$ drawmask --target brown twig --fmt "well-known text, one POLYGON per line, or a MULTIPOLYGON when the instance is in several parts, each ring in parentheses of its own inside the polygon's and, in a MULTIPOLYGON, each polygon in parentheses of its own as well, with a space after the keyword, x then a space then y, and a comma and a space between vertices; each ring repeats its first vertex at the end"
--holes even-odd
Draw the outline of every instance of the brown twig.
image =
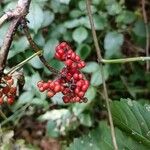
POLYGON ((102 61, 101 50, 99 46, 97 37, 94 25, 92 14, 90 4, 90 0, 86 0, 86 5, 88 14, 91 27, 92 31, 93 38, 95 47, 96 49, 98 61, 100 65, 101 69, 101 72, 103 84, 104 94, 107 108, 109 121, 111 130, 111 133, 113 145, 115 150, 118 150, 118 146, 117 145, 115 133, 113 121, 110 107, 108 93, 105 80, 104 75, 104 70, 103 66, 101 62, 102 61))
MULTIPOLYGON (((41 51, 41 50, 38 46, 33 40, 30 34, 29 29, 28 27, 25 19, 23 19, 22 22, 24 32, 32 48, 35 52, 41 51)), ((39 56, 39 58, 44 65, 54 74, 59 75, 60 73, 60 72, 48 64, 48 63, 45 59, 43 55, 42 54, 37 56, 39 56)))
POLYGON ((18 4, 16 8, 12 13, 12 16, 15 16, 10 25, 10 27, 9 27, 3 42, 3 44, 0 50, 0 77, 2 76, 4 68, 5 68, 7 58, 10 47, 13 39, 13 35, 14 35, 17 28, 22 17, 26 16, 28 12, 29 7, 31 0, 18 0, 18 4))
MULTIPOLYGON (((146 33, 146 54, 147 58, 149 55, 150 41, 149 29, 148 25, 148 21, 146 12, 145 7, 145 0, 142 0, 142 10, 145 27, 146 33)), ((147 72, 150 68, 150 64, 148 60, 146 63, 146 66, 147 72)))

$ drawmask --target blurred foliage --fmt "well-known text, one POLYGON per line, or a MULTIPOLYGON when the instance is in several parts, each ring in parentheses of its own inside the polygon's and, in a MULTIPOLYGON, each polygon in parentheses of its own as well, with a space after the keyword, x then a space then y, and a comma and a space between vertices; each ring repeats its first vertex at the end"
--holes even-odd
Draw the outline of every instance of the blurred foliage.
MULTIPOLYGON (((49 100, 44 93, 40 93, 37 89, 36 84, 41 79, 46 80, 55 78, 50 71, 46 69, 37 57, 28 62, 23 68, 25 75, 25 85, 23 90, 13 106, 9 107, 9 109, 4 111, 10 115, 23 106, 30 103, 32 107, 24 114, 33 117, 40 122, 47 122, 46 129, 46 136, 57 138, 63 137, 62 144, 62 149, 75 150, 81 149, 86 150, 90 149, 97 150, 109 150, 113 149, 111 141, 110 129, 105 121, 99 121, 106 119, 106 110, 102 86, 102 80, 100 72, 100 68, 98 64, 89 22, 86 10, 85 0, 32 0, 28 16, 29 26, 33 38, 39 46, 43 49, 46 60, 54 67, 58 69, 62 68, 63 64, 54 59, 55 46, 61 41, 65 41, 69 42, 79 55, 87 62, 87 66, 82 70, 91 84, 89 89, 86 94, 89 102, 80 104, 63 104, 61 92, 49 100), (40 115, 35 114, 37 109, 42 111, 40 115), (55 105, 58 107, 51 110, 50 105, 55 105)), ((119 149, 148 150, 150 146, 150 121, 149 116, 150 106, 148 101, 150 97, 150 83, 149 72, 145 72, 145 63, 141 62, 137 63, 104 65, 105 80, 107 81, 108 92, 111 100, 120 100, 120 98, 126 98, 124 101, 118 101, 112 102, 112 113, 116 129, 117 142, 119 146, 119 149), (127 98, 137 100, 133 102, 127 98)), ((108 59, 113 58, 118 58, 140 56, 145 55, 146 33, 140 6, 136 1, 134 7, 130 1, 120 0, 92 0, 92 10, 95 27, 98 37, 99 44, 102 50, 103 57, 108 59)), ((13 44, 12 44, 8 59, 8 66, 11 68, 31 55, 33 52, 26 39, 21 28, 19 28, 19 32, 15 35, 13 44)), ((3 0, 0 9, 1 15, 8 10, 15 8, 18 0, 3 0)), ((5 23, 0 29, 0 46, 1 46, 6 32, 8 28, 9 23, 5 23)), ((17 119, 13 120, 14 125, 18 124, 21 117, 17 119)))

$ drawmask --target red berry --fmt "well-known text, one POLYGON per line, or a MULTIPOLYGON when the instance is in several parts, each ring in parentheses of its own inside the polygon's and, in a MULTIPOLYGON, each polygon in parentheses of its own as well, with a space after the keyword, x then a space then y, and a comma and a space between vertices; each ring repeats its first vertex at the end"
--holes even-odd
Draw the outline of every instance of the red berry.
POLYGON ((15 98, 11 97, 7 99, 8 104, 11 104, 9 105, 13 104, 14 100, 14 99, 15 98))
POLYGON ((82 85, 82 80, 80 80, 75 84, 79 87, 83 86, 82 85))
POLYGON ((77 54, 75 58, 76 61, 80 61, 80 58, 77 54))
POLYGON ((56 93, 60 91, 61 90, 61 86, 60 85, 56 85, 54 88, 54 92, 56 92, 56 93))
POLYGON ((64 103, 68 103, 70 100, 71 99, 67 96, 63 96, 63 101, 64 103))
POLYGON ((4 98, 0 97, 0 105, 3 103, 3 99, 4 98))
POLYGON ((81 90, 85 92, 86 90, 87 92, 88 86, 87 85, 83 85, 81 89, 81 90))
POLYGON ((43 85, 43 81, 39 81, 37 84, 37 85, 39 88, 43 85))
POLYGON ((73 76, 74 79, 77 80, 79 79, 79 77, 78 73, 75 73, 73 76))
POLYGON ((12 78, 8 80, 7 81, 8 86, 9 85, 13 85, 14 81, 12 78))
POLYGON ((73 62, 71 59, 69 59, 65 61, 65 65, 67 66, 71 66, 73 62))
POLYGON ((81 99, 83 97, 85 93, 81 91, 81 92, 78 93, 78 95, 81 99))
POLYGON ((47 83, 43 83, 43 89, 46 90, 49 88, 49 84, 47 83))
POLYGON ((75 90, 75 94, 78 94, 80 91, 81 90, 77 87, 75 90))
POLYGON ((79 79, 83 79, 83 75, 81 74, 79 74, 79 79))
POLYGON ((10 88, 11 87, 7 86, 3 88, 2 91, 5 95, 6 94, 10 91, 10 88))
POLYGON ((54 82, 51 82, 49 86, 50 89, 53 90, 55 85, 54 82))
POLYGON ((48 91, 47 94, 48 97, 50 98, 54 96, 56 94, 52 91, 48 91))
POLYGON ((9 93, 14 94, 16 93, 17 89, 16 87, 11 87, 9 93))

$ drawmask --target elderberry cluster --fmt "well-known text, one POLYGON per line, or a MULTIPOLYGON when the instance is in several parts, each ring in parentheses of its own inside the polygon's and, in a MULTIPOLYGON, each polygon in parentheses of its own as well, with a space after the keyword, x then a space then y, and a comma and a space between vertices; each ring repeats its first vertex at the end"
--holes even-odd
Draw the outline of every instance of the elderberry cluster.
POLYGON ((63 98, 64 103, 75 102, 85 102, 86 100, 86 98, 84 96, 89 86, 89 82, 88 82, 80 71, 84 66, 85 68, 85 62, 80 59, 79 55, 76 54, 72 49, 66 42, 62 42, 56 47, 55 58, 59 60, 64 62, 65 66, 60 72, 60 76, 56 79, 53 81, 49 80, 48 82, 40 81, 38 82, 37 86, 38 86, 40 91, 42 92, 47 91, 47 96, 49 97, 53 97, 56 93, 60 92, 64 95, 63 98))
POLYGON ((2 77, 0 81, 0 104, 4 104, 2 103, 7 102, 8 104, 12 104, 14 102, 16 94, 17 89, 14 85, 14 78, 13 80, 12 76, 7 76, 9 75, 2 77))

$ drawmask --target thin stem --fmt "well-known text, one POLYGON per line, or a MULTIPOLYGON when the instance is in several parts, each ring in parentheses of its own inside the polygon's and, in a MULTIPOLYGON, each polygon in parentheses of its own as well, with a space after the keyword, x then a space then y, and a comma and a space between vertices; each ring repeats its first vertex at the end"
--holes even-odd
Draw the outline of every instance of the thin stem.
POLYGON ((103 66, 101 62, 102 61, 101 50, 99 46, 97 37, 94 25, 92 14, 90 4, 90 0, 86 0, 86 5, 88 14, 91 27, 92 31, 93 38, 95 47, 96 49, 98 61, 100 65, 101 69, 101 73, 103 85, 105 99, 107 108, 109 121, 111 130, 111 133, 113 145, 115 150, 118 150, 118 146, 117 145, 115 133, 113 121, 111 112, 109 100, 108 93, 105 80, 104 74, 104 70, 103 66))
MULTIPOLYGON (((145 27, 146 33, 146 54, 147 58, 149 55, 150 41, 149 29, 148 25, 148 21, 146 12, 145 7, 145 0, 142 0, 142 10, 145 27)), ((146 63, 146 66, 147 72, 150 68, 150 64, 148 60, 146 63)))
MULTIPOLYGON (((28 40, 28 41, 35 52, 41 51, 41 50, 38 46, 33 40, 30 34, 28 27, 26 23, 26 20, 24 19, 22 20, 23 28, 24 32, 28 40)), ((44 65, 53 73, 57 75, 61 74, 59 72, 59 71, 54 68, 48 64, 48 63, 45 59, 43 55, 39 55, 39 58, 44 65)))
POLYGON ((0 108, 0 114, 2 117, 2 118, 6 120, 8 118, 6 116, 0 108))
POLYGON ((4 14, 0 19, 0 28, 4 22, 8 19, 8 15, 6 14, 4 14))
POLYGON ((12 74, 13 73, 19 69, 30 60, 36 56, 39 55, 41 55, 42 51, 38 51, 38 52, 32 55, 17 65, 10 70, 7 74, 12 74))
POLYGON ((108 59, 102 59, 101 62, 105 64, 106 63, 107 64, 120 63, 125 63, 132 62, 145 61, 150 61, 150 57, 132 57, 130 58, 124 58, 116 59, 112 59, 106 60, 108 59))

